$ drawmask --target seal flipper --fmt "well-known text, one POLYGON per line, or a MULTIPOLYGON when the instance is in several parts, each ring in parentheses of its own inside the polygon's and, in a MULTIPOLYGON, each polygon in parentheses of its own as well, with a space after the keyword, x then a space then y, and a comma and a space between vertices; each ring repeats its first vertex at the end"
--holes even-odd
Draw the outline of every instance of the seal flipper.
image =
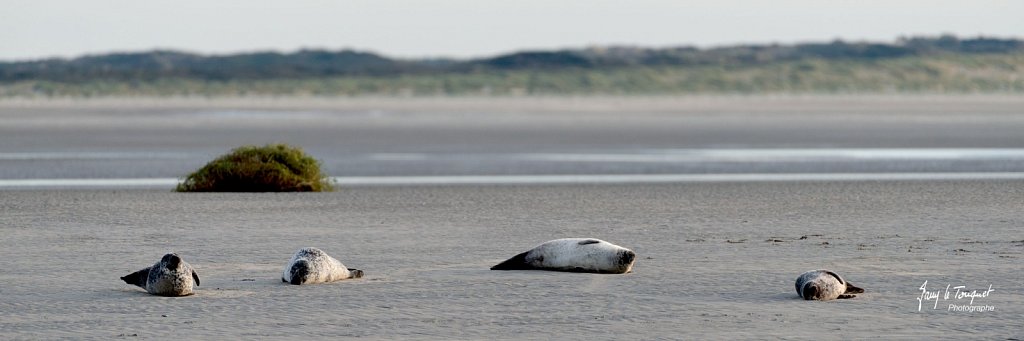
POLYGON ((135 285, 146 289, 146 285, 149 275, 150 267, 146 268, 122 277, 121 278, 125 283, 135 285))
POLYGON ((531 265, 526 261, 526 257, 529 251, 519 254, 501 263, 490 268, 490 270, 532 270, 537 269, 531 265))
POLYGON ((862 288, 853 285, 847 281, 846 286, 846 290, 843 294, 854 294, 863 293, 865 290, 862 288))
POLYGON ((364 273, 362 270, 356 269, 349 269, 350 275, 349 279, 350 278, 359 278, 363 277, 364 273))
POLYGON ((193 270, 191 275, 194 280, 196 286, 199 286, 200 284, 200 279, 197 273, 193 270))
POLYGON ((837 299, 849 299, 857 297, 855 296, 857 295, 847 294, 842 294, 838 296, 837 299))

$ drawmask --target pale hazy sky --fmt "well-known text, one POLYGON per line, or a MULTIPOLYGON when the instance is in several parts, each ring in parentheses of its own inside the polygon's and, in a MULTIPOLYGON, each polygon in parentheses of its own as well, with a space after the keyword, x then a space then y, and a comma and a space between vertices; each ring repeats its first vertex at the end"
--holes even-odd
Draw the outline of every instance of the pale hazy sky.
POLYGON ((935 35, 949 32, 961 36, 1024 37, 1024 0, 777 0, 771 1, 685 0, 507 0, 401 0, 280 0, 0 0, 0 60, 20 60, 47 57, 68 57, 116 51, 142 51, 157 48, 212 54, 265 50, 289 52, 300 48, 353 49, 375 52, 394 57, 478 57, 529 49, 547 49, 601 45, 629 45, 655 47, 694 45, 703 47, 743 43, 828 41, 837 38, 848 40, 892 41, 901 35, 935 35))

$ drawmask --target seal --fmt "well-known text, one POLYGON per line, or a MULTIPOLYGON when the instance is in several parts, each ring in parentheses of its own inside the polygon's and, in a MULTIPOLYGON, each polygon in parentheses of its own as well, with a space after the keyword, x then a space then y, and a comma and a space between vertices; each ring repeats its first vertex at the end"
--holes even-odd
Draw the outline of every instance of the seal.
POLYGON ((296 285, 320 283, 324 283, 353 278, 359 278, 363 277, 363 271, 356 269, 349 269, 339 261, 318 248, 310 247, 305 247, 297 251, 293 256, 284 269, 281 281, 296 285))
POLYGON ((863 293, 864 289, 857 287, 846 281, 838 274, 829 270, 813 270, 802 273, 796 280, 795 287, 800 297, 806 300, 823 300, 844 299, 855 298, 854 294, 863 293))
POLYGON ((574 272, 619 274, 631 272, 636 256, 634 251, 599 239, 589 238, 564 238, 549 241, 541 244, 528 251, 519 254, 503 262, 492 267, 491 270, 544 270, 574 272))
POLYGON ((160 261, 151 266, 122 277, 121 278, 124 282, 144 288, 149 294, 164 296, 185 296, 193 294, 193 286, 200 286, 200 280, 193 267, 175 253, 168 253, 163 256, 160 261))

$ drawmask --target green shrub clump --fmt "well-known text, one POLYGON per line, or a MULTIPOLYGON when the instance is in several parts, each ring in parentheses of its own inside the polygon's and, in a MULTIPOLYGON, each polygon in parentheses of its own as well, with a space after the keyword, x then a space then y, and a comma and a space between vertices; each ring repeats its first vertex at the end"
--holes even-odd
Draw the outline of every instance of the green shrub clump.
POLYGON ((301 149, 284 144, 269 144, 262 147, 252 146, 243 146, 235 149, 230 153, 219 157, 186 177, 184 181, 178 185, 176 190, 180 192, 310 192, 333 191, 333 184, 330 178, 321 173, 319 161, 305 154, 301 149))

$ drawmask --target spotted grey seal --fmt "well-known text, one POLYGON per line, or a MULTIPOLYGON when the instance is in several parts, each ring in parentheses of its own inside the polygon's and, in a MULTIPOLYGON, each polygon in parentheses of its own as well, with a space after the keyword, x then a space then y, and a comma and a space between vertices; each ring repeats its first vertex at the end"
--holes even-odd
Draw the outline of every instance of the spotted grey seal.
POLYGON ((801 274, 796 280, 795 287, 800 297, 806 300, 827 300, 855 298, 854 294, 863 293, 864 289, 857 287, 846 281, 838 274, 829 270, 812 270, 801 274))
POLYGON ((519 254, 491 268, 491 270, 545 270, 575 272, 602 273, 620 274, 631 272, 636 256, 635 252, 617 245, 602 240, 591 238, 563 238, 549 241, 541 244, 528 251, 519 254))
POLYGON ((363 271, 356 269, 349 269, 339 261, 318 248, 310 247, 306 247, 298 250, 293 256, 284 269, 281 281, 296 285, 306 284, 323 283, 353 278, 359 278, 363 276, 363 271))
POLYGON ((151 266, 120 278, 125 282, 144 288, 148 293, 163 296, 185 296, 193 294, 193 286, 200 286, 200 280, 193 267, 174 253, 168 253, 163 256, 160 261, 151 266))

